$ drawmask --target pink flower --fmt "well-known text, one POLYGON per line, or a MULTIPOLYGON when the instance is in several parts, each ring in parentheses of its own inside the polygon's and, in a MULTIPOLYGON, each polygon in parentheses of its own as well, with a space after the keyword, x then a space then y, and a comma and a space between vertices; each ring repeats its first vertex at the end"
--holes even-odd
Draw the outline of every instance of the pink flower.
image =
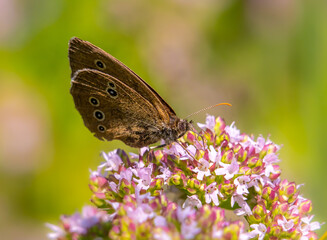
POLYGON ((268 154, 263 158, 263 162, 270 165, 271 164, 273 164, 279 162, 281 161, 279 160, 277 155, 274 153, 270 153, 268 154))
POLYGON ((206 203, 211 203, 211 201, 213 202, 215 206, 218 206, 219 204, 218 195, 222 197, 223 197, 216 186, 217 183, 215 182, 205 188, 205 197, 206 203))
POLYGON ((141 168, 136 170, 136 176, 140 177, 139 178, 139 179, 134 178, 133 180, 138 183, 137 187, 139 188, 137 189, 148 189, 151 182, 152 178, 151 179, 152 169, 149 167, 144 167, 146 168, 141 168))
POLYGON ((171 178, 172 172, 168 169, 170 168, 166 167, 161 166, 160 165, 159 170, 162 174, 155 176, 158 178, 162 178, 166 181, 170 176, 171 178))
POLYGON ((180 160, 185 160, 192 159, 195 154, 196 154, 196 150, 195 146, 191 145, 190 145, 186 148, 187 150, 186 152, 184 149, 184 154, 182 155, 180 155, 180 160))
POLYGON ((100 210, 100 212, 97 208, 90 206, 84 206, 82 210, 82 214, 76 213, 71 216, 62 216, 62 221, 65 229, 67 229, 71 233, 82 234, 86 234, 89 228, 100 222, 105 222, 109 220, 110 220, 110 218, 105 212, 100 210))
POLYGON ((240 216, 245 214, 247 215, 251 215, 252 213, 251 209, 245 200, 246 200, 246 196, 245 198, 244 196, 236 194, 231 197, 231 206, 233 207, 236 201, 240 208, 235 210, 236 214, 240 216))
POLYGON ((284 231, 287 231, 291 229, 294 225, 294 223, 292 219, 288 220, 284 217, 286 216, 283 216, 283 220, 277 220, 278 225, 282 227, 284 231))
POLYGON ((211 145, 209 148, 209 157, 210 161, 217 164, 218 165, 221 159, 221 150, 219 147, 217 150, 211 145))
POLYGON ((115 170, 113 171, 118 171, 118 169, 122 163, 122 161, 118 154, 117 155, 117 150, 113 150, 115 151, 110 152, 107 154, 106 155, 103 151, 102 154, 103 157, 106 161, 106 163, 100 165, 101 169, 103 167, 108 167, 104 170, 106 171, 110 171, 115 170))
POLYGON ((156 227, 165 227, 167 226, 167 222, 165 217, 161 216, 156 216, 154 219, 154 223, 156 227))
POLYGON ((155 214, 150 206, 146 204, 142 204, 135 209, 134 209, 131 207, 127 206, 125 209, 128 217, 132 219, 134 221, 138 223, 142 223, 146 221, 148 219, 152 219, 155 215, 155 214))
POLYGON ((197 227, 197 222, 192 220, 193 219, 188 217, 191 216, 195 214, 195 210, 189 207, 187 207, 184 209, 183 209, 179 207, 177 209, 177 217, 179 221, 181 224, 181 232, 185 239, 191 239, 195 237, 199 232, 200 234, 201 229, 197 227))
POLYGON ((186 153, 184 149, 180 145, 176 143, 172 143, 172 144, 169 149, 166 148, 163 150, 165 154, 174 155, 180 156, 184 156, 186 153))
POLYGON ((191 221, 186 222, 185 220, 181 225, 181 233, 184 237, 186 239, 194 239, 194 237, 200 233, 202 229, 198 227, 197 226, 198 223, 195 221, 189 220, 191 221))
POLYGON ((201 181, 202 181, 204 176, 208 176, 207 177, 211 175, 211 171, 209 170, 210 164, 209 166, 209 162, 202 158, 202 159, 199 160, 199 164, 200 166, 195 168, 195 169, 191 170, 197 173, 197 179, 201 181))
POLYGON ((262 150, 266 143, 265 139, 261 136, 258 137, 256 142, 253 142, 253 147, 255 148, 255 152, 258 153, 262 150))
POLYGON ((213 132, 214 132, 214 128, 216 123, 216 119, 215 117, 211 115, 207 115, 206 119, 206 123, 204 124, 199 123, 197 124, 201 129, 205 130, 206 128, 212 131, 213 132))
POLYGON ((65 235, 66 237, 66 233, 62 228, 52 224, 48 223, 46 223, 46 226, 52 230, 53 232, 47 234, 47 237, 50 239, 59 239, 64 237, 65 235))
POLYGON ((182 206, 183 208, 190 207, 194 207, 198 208, 198 209, 202 207, 202 204, 197 195, 191 195, 193 196, 188 196, 186 200, 185 201, 182 206))
POLYGON ((226 126, 225 129, 225 130, 228 134, 230 136, 230 140, 232 143, 239 142, 243 140, 244 136, 243 136, 240 134, 240 130, 239 130, 234 126, 235 122, 233 122, 230 126, 226 126))
POLYGON ((301 226, 301 230, 304 236, 309 235, 310 233, 310 232, 320 229, 321 225, 323 225, 316 221, 311 223, 311 219, 312 220, 314 216, 313 215, 308 217, 303 217, 301 220, 302 224, 301 226))
POLYGON ((247 183, 250 182, 250 177, 245 175, 237 177, 234 181, 235 186, 237 187, 236 192, 239 195, 241 195, 249 193, 247 183))
POLYGON ((133 174, 132 170, 128 168, 128 169, 123 170, 119 173, 121 174, 116 173, 114 174, 115 178, 119 180, 119 182, 120 184, 122 180, 125 179, 129 182, 127 183, 131 183, 133 174))
POLYGON ((223 177, 227 180, 228 180, 234 177, 234 175, 238 173, 239 171, 239 166, 236 160, 234 158, 231 163, 232 164, 227 164, 220 162, 219 165, 223 167, 222 168, 218 168, 215 170, 215 174, 218 175, 226 175, 223 177))
POLYGON ((261 223, 257 224, 253 224, 249 226, 253 229, 255 229, 250 232, 250 237, 253 238, 257 236, 259 240, 260 240, 264 239, 266 231, 267 231, 267 229, 265 225, 261 223))

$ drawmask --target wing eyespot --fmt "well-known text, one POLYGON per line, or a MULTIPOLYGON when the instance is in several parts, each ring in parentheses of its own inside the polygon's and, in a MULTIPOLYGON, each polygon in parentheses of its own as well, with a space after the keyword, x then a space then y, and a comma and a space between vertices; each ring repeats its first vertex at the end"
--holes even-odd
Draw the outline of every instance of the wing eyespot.
POLYGON ((94 62, 96 66, 99 70, 103 70, 106 69, 106 66, 104 62, 98 59, 94 61, 94 62))
POLYGON ((93 116, 99 121, 103 121, 105 119, 105 115, 102 111, 98 110, 96 110, 93 112, 93 116))
POLYGON ((100 133, 101 131, 102 133, 106 131, 106 128, 102 125, 98 125, 98 127, 97 127, 100 133))
POLYGON ((89 101, 92 106, 99 106, 100 105, 100 101, 96 98, 95 97, 91 97, 90 96, 89 101))
POLYGON ((108 86, 112 88, 112 89, 116 89, 116 85, 112 82, 108 82, 108 86))
POLYGON ((113 89, 110 87, 108 87, 107 90, 106 90, 110 97, 115 99, 116 97, 117 99, 118 95, 117 91, 113 89))

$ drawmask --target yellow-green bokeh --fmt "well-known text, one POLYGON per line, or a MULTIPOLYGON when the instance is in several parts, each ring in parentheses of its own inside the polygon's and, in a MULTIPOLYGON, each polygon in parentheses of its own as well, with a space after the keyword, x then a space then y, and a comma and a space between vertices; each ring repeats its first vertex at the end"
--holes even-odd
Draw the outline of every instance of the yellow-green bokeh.
MULTIPOLYGON (((117 141, 101 143, 85 128, 69 94, 70 82, 70 72, 67 56, 68 40, 75 35, 89 41, 109 52, 136 72, 160 93, 181 117, 207 106, 222 102, 231 102, 233 107, 220 107, 207 112, 224 117, 228 124, 235 120, 241 131, 270 137, 275 143, 283 145, 280 154, 283 177, 298 184, 305 183, 302 189, 303 196, 312 200, 315 219, 322 222, 327 220, 326 160, 327 110, 327 7, 326 1, 242 0, 168 0, 164 1, 136 0, 93 0, 57 0, 53 1, 31 0, 0 0, 0 213, 0 231, 5 239, 45 239, 46 229, 43 222, 56 223, 60 214, 71 214, 89 202, 91 194, 88 188, 89 169, 94 169, 102 161, 98 153, 119 147, 136 152, 117 141)), ((193 117, 195 122, 205 120, 205 113, 193 117)))

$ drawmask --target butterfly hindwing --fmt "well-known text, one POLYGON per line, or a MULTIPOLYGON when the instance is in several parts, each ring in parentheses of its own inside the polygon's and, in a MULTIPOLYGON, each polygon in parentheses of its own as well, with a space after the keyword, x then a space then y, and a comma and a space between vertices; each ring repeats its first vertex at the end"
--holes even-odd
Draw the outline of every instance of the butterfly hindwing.
POLYGON ((164 124, 153 105, 132 89, 119 80, 109 75, 96 70, 84 69, 76 72, 72 80, 71 93, 74 99, 75 105, 77 109, 80 113, 86 126, 97 138, 109 140, 118 139, 123 141, 127 144, 138 145, 137 141, 144 141, 144 139, 150 137, 155 138, 156 134, 164 125, 164 124))

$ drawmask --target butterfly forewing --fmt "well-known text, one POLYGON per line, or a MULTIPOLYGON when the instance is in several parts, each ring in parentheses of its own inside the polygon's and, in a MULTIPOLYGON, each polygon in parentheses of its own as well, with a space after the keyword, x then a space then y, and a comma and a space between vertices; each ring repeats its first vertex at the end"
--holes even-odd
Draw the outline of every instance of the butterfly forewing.
POLYGON ((118 60, 106 52, 92 44, 86 41, 84 41, 75 37, 70 40, 69 47, 69 54, 70 64, 72 71, 72 78, 77 71, 85 68, 90 69, 94 69, 110 75, 116 78, 134 90, 146 99, 155 107, 162 119, 164 119, 167 124, 169 123, 169 116, 176 115, 173 109, 161 98, 159 94, 154 91, 150 86, 131 70, 126 66, 118 60))

